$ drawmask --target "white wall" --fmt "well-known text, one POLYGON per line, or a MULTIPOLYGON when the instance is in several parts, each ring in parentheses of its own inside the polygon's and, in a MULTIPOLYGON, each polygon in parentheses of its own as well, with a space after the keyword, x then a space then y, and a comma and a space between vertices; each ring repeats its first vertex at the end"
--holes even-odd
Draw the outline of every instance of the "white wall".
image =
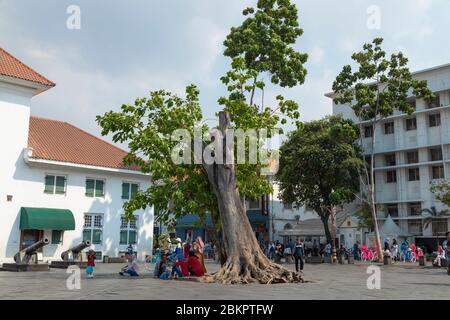
POLYGON ((1 156, 0 165, 0 213, 1 217, 0 232, 0 260, 4 257, 7 250, 9 235, 8 229, 16 223, 15 206, 11 203, 7 202, 7 196, 13 191, 18 189, 21 183, 15 179, 16 168, 24 163, 21 157, 23 148, 27 147, 30 110, 30 102, 33 95, 32 90, 10 85, 0 81, 0 134, 1 138, 0 143, 1 156))
MULTIPOLYGON (((23 156, 23 150, 27 147, 30 110, 29 105, 33 93, 29 90, 21 89, 0 82, 0 135, 2 139, 0 143, 1 157, 0 164, 0 262, 12 261, 13 256, 19 249, 20 235, 19 224, 21 207, 40 207, 72 210, 75 220, 76 230, 64 232, 63 243, 59 245, 47 245, 43 251, 44 260, 59 260, 61 252, 82 241, 82 235, 85 213, 96 213, 104 215, 103 232, 103 244, 94 246, 96 251, 102 251, 103 255, 117 256, 119 252, 125 250, 126 246, 119 246, 120 226, 120 218, 123 213, 122 207, 124 202, 121 198, 122 181, 139 183, 141 189, 148 188, 151 179, 145 175, 108 172, 88 169, 72 168, 65 165, 29 165, 25 163, 23 156), (67 191, 65 195, 51 195, 44 193, 45 175, 47 173, 67 175, 67 191), (87 177, 106 180, 104 198, 90 198, 85 196, 85 181, 87 177), (7 201, 7 195, 13 196, 12 201, 7 201)), ((138 228, 138 241, 137 248, 139 260, 143 260, 145 256, 152 254, 153 226, 153 207, 135 213, 139 215, 138 228)), ((51 240, 51 231, 47 230, 44 235, 51 240)))

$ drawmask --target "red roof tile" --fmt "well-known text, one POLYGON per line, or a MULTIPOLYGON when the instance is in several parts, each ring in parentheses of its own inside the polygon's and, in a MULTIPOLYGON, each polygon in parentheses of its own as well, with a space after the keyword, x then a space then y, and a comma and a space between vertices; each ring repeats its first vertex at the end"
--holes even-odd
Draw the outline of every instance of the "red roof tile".
POLYGON ((28 146, 33 149, 32 158, 57 161, 117 169, 125 169, 137 171, 140 170, 135 167, 131 168, 123 165, 123 159, 127 154, 127 152, 66 122, 47 119, 32 116, 30 120, 28 146))
POLYGON ((6 51, 0 47, 0 75, 2 75, 33 82, 52 87, 56 84, 49 80, 37 72, 14 57, 6 51))

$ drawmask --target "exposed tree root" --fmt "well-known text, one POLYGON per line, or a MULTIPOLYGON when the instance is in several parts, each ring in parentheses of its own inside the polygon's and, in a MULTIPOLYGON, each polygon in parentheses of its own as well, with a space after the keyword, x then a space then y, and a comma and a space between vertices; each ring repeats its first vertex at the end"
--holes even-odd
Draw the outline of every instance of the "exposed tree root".
POLYGON ((216 274, 208 275, 202 278, 203 282, 210 283, 233 284, 244 284, 257 283, 264 284, 287 283, 303 283, 304 281, 301 275, 296 272, 287 269, 279 265, 269 261, 259 266, 255 264, 250 264, 242 265, 238 263, 227 262, 216 274))

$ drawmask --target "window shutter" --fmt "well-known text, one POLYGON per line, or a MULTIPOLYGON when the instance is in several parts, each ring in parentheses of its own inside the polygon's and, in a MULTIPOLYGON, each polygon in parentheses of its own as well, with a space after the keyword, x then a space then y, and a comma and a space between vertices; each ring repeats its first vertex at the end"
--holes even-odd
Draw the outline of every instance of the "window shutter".
POLYGON ((44 192, 47 193, 52 194, 54 193, 55 177, 55 176, 50 175, 46 175, 45 178, 45 188, 44 192))
POLYGON ((121 230, 120 233, 120 244, 125 245, 123 244, 127 244, 127 232, 128 234, 127 230, 121 230))
POLYGON ((55 193, 58 194, 65 194, 65 177, 61 176, 57 176, 56 179, 56 186, 55 193))
POLYGON ((95 196, 94 195, 94 191, 95 181, 96 180, 88 179, 86 181, 86 196, 91 197, 95 196))
POLYGON ((91 241, 92 239, 92 230, 90 229, 85 229, 83 232, 83 241, 87 241, 87 240, 91 241))
POLYGON ((102 242, 102 230, 94 229, 93 232, 93 238, 92 240, 93 244, 101 244, 102 242))
POLYGON ((133 198, 136 194, 138 191, 138 185, 136 184, 131 184, 131 198, 133 198))
POLYGON ((130 184, 128 183, 122 183, 122 199, 124 199, 128 200, 130 197, 130 184))
POLYGON ((127 244, 136 244, 137 240, 136 242, 137 236, 137 232, 135 231, 130 230, 129 233, 129 243, 127 244))
POLYGON ((98 197, 103 197, 104 195, 104 181, 102 180, 96 180, 95 187, 95 196, 98 197))

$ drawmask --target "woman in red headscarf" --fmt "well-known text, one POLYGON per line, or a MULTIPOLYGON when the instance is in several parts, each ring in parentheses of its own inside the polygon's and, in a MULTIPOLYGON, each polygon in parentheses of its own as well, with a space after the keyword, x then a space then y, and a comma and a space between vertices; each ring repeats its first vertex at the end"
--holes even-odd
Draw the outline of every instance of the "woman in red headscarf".
POLYGON ((201 237, 199 235, 194 242, 193 245, 194 252, 195 254, 198 258, 202 266, 204 273, 206 273, 207 272, 204 259, 204 243, 201 237))

